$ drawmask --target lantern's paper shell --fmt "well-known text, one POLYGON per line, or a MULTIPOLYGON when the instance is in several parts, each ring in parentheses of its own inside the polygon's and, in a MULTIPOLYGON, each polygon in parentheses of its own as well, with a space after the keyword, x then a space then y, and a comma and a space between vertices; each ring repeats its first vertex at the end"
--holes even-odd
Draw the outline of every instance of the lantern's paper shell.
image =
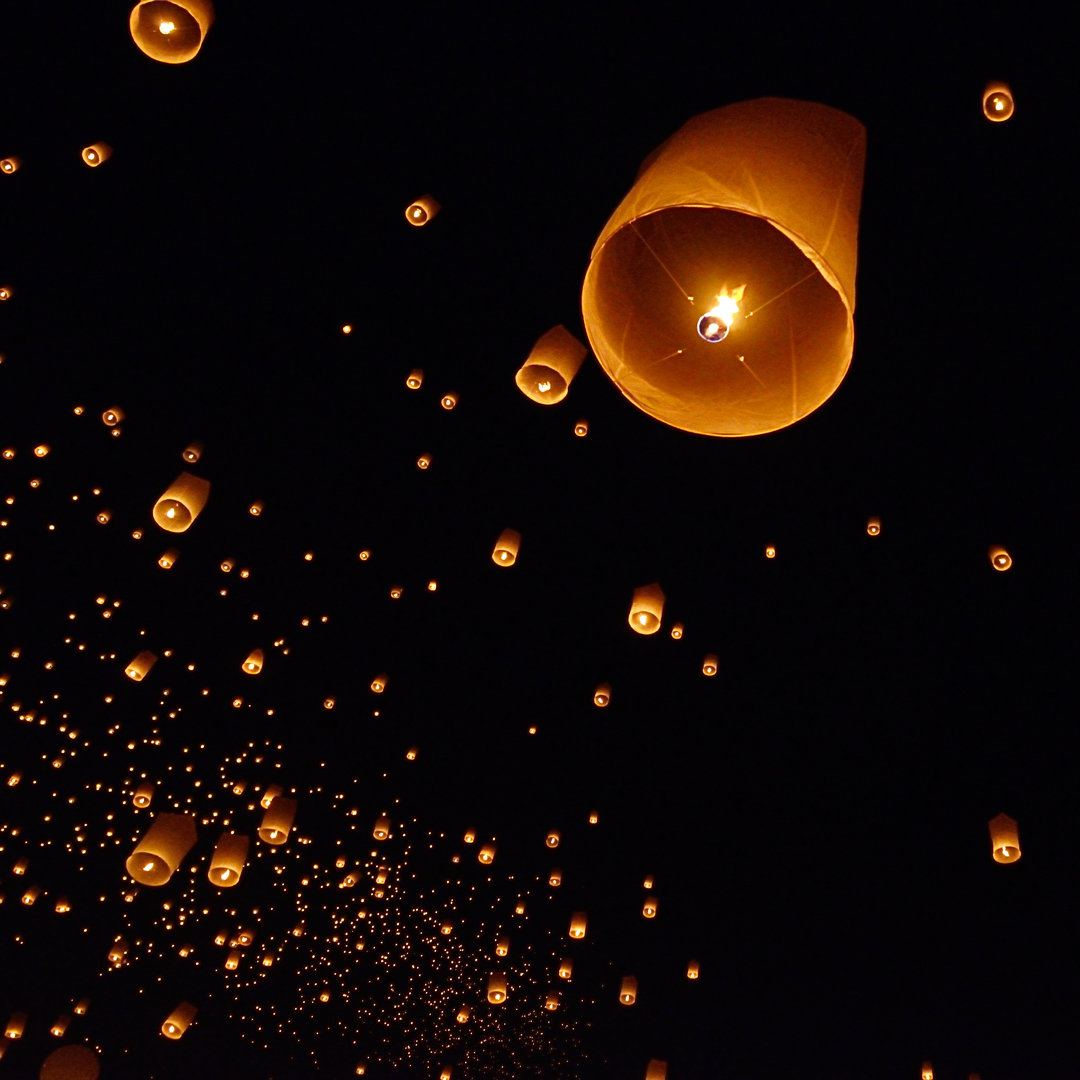
POLYGON ((409 205, 405 211, 405 218, 413 226, 422 227, 431 221, 438 213, 441 208, 439 203, 429 194, 425 194, 409 205))
POLYGON ((657 632, 661 625, 665 596, 658 582, 637 587, 634 591, 628 617, 628 623, 633 630, 642 635, 650 635, 657 632))
POLYGON ((180 1039, 198 1012, 197 1007, 188 1002, 182 1002, 174 1009, 162 1024, 162 1034, 171 1039, 180 1039))
POLYGON ((1022 855, 1019 843, 1018 822, 1002 812, 988 822, 992 845, 992 852, 994 861, 1004 864, 1008 864, 1018 861, 1022 855))
POLYGON ((208 873, 209 881, 220 887, 232 887, 238 882, 245 866, 251 839, 245 835, 224 832, 218 840, 213 853, 208 873))
POLYGON ((537 340, 524 364, 515 375, 516 384, 523 393, 533 401, 545 405, 556 404, 565 398, 570 384, 580 367, 587 352, 586 346, 559 324, 545 333, 537 340))
POLYGON ((691 119, 646 160, 635 183, 607 223, 594 246, 583 288, 582 305, 587 336, 602 367, 632 404, 661 421, 687 431, 718 436, 754 435, 784 428, 816 409, 835 391, 849 367, 853 349, 857 235, 865 150, 865 129, 855 118, 822 104, 765 97, 724 107, 691 119), (717 343, 702 339, 697 322, 717 301, 744 284, 746 288, 728 335, 717 343))
POLYGON ((214 18, 214 9, 210 0, 139 0, 130 12, 129 25, 131 36, 141 51, 151 58, 164 63, 179 64, 190 60, 197 55, 214 18))
POLYGON ((100 1068, 96 1053, 89 1047, 70 1043, 51 1052, 42 1064, 38 1074, 39 1080, 99 1080, 100 1068))
POLYGON ((159 498, 153 507, 153 516, 156 523, 165 530, 176 533, 183 532, 187 530, 205 506, 210 488, 210 482, 187 472, 182 472, 159 498))
POLYGON ((279 796, 273 799, 269 806, 265 809, 258 832, 260 839, 272 845, 279 845, 286 842, 294 820, 297 807, 297 801, 291 797, 279 796))
POLYGON ((198 839, 194 815, 163 812, 158 814, 148 830, 126 862, 127 873, 138 883, 149 886, 158 886, 166 884, 198 839))

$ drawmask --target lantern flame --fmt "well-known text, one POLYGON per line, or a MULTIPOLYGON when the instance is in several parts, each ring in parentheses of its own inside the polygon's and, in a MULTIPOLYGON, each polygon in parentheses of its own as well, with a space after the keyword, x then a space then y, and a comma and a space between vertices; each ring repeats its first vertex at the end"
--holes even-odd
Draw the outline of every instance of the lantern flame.
POLYGON ((712 343, 722 341, 729 332, 735 315, 739 310, 739 305, 746 287, 745 283, 728 292, 725 285, 717 299, 715 306, 699 318, 697 327, 699 335, 706 341, 712 343))

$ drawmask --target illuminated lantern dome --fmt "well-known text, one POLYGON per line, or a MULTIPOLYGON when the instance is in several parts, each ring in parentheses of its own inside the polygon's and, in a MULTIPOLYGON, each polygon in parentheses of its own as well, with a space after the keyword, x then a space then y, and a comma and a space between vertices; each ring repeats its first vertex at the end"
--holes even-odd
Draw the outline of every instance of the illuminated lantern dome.
POLYGON ((153 509, 154 520, 163 530, 179 533, 187 530, 205 506, 210 488, 210 482, 187 472, 182 472, 156 502, 153 509))
POLYGON ((286 842, 294 820, 298 802, 293 798, 277 796, 265 810, 258 831, 259 838, 272 845, 279 845, 286 842))
POLYGON ((129 23, 131 35, 140 50, 150 57, 161 62, 176 64, 187 62, 197 55, 214 18, 213 4, 208 0, 139 0, 130 12, 129 23))
POLYGON ((992 845, 993 857, 996 862, 1006 864, 1013 863, 1019 860, 1021 856, 1017 822, 1006 814, 1001 813, 988 822, 992 845))
POLYGON ((507 985, 506 976, 501 974, 491 974, 488 980, 487 998, 490 1003, 495 1004, 501 1004, 505 1002, 507 995, 507 985))
POLYGON ((547 405, 558 403, 565 398, 570 384, 580 367, 587 352, 586 346, 562 326, 558 325, 545 333, 537 340, 524 364, 514 376, 519 389, 534 402, 547 405))
POLYGON ((986 87, 983 93, 982 104, 984 116, 992 122, 1002 122, 1011 118, 1015 111, 1015 104, 1009 85, 1003 82, 991 81, 986 87))
POLYGON ((988 555, 994 569, 998 571, 1008 571, 1012 566, 1013 561, 1011 556, 1006 549, 998 545, 994 545, 989 548, 988 555))
POLYGON ((665 596, 659 584, 654 583, 635 588, 628 616, 628 623, 637 633, 645 635, 654 634, 660 629, 665 596))
POLYGON ((151 803, 155 788, 153 783, 147 781, 139 784, 134 793, 133 798, 133 804, 139 808, 147 808, 151 803))
POLYGON ((189 814, 166 813, 158 813, 148 830, 126 862, 126 868, 129 875, 142 885, 159 886, 167 883, 197 840, 195 817, 189 814))
POLYGON ((97 167, 112 156, 112 147, 103 142, 98 142, 85 147, 81 152, 81 156, 84 163, 91 167, 97 167))
POLYGON ((609 683, 601 683, 596 688, 594 692, 593 699, 594 704, 598 707, 607 707, 611 699, 611 688, 609 683))
POLYGON ((788 426, 818 408, 836 389, 849 367, 853 349, 857 235, 865 150, 865 128, 851 116, 821 104, 766 97, 732 105, 692 118, 645 161, 631 190, 616 209, 594 246, 581 297, 588 339, 602 367, 629 401, 653 417, 682 430, 718 436, 763 434, 788 426))
POLYGON ((875 517, 871 517, 867 520, 866 529, 867 534, 871 536, 878 536, 881 532, 881 523, 879 518, 875 517))
POLYGON ((254 648, 248 655, 242 665, 242 672, 253 675, 261 672, 264 661, 264 651, 260 648, 254 648))
POLYGON ((587 918, 585 912, 575 912, 571 918, 569 933, 570 937, 576 939, 582 939, 586 936, 587 918))
POLYGON ((492 559, 497 565, 509 567, 515 564, 521 541, 521 533, 511 528, 506 528, 500 534, 492 552, 492 559))
POLYGON ((18 170, 21 164, 21 160, 18 157, 11 156, 0 159, 0 173, 7 174, 12 174, 18 170))
POLYGON ((100 1068, 96 1053, 89 1047, 70 1043, 51 1052, 42 1064, 38 1074, 39 1080, 99 1080, 100 1068))
POLYGON ((171 1039, 179 1039, 184 1033, 197 1013, 197 1007, 187 1002, 182 1002, 172 1011, 163 1023, 161 1028, 162 1034, 171 1039))
POLYGON ((628 1005, 633 1005, 636 1001, 637 987, 637 981, 635 977, 631 976, 622 977, 619 994, 619 1000, 621 1004, 628 1005))
POLYGON ((134 681, 141 681, 156 662, 158 656, 149 650, 141 650, 125 668, 125 675, 134 681))
POLYGON ((645 1080, 667 1080, 667 1063, 664 1061, 653 1059, 647 1063, 645 1076, 645 1080))
POLYGON ((408 206, 405 211, 405 218, 411 225, 419 227, 426 225, 436 216, 441 208, 439 203, 430 195, 423 195, 408 206))
POLYGON ((207 876, 212 883, 221 887, 230 887, 237 884, 244 868, 251 840, 248 836, 224 832, 218 840, 213 853, 207 876))
POLYGON ((932 1064, 930 1061, 924 1061, 921 1070, 921 1080, 934 1080, 934 1072, 932 1064))

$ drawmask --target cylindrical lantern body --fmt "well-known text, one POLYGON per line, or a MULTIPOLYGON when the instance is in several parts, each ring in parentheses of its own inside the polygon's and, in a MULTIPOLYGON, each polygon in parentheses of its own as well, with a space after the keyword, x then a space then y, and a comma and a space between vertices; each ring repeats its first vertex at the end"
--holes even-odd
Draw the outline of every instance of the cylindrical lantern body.
POLYGON ((560 324, 545 333, 537 340, 524 364, 515 375, 515 381, 519 389, 534 402, 547 405, 558 403, 565 398, 570 384, 580 367, 587 353, 586 346, 560 324))
POLYGON ((994 569, 998 571, 1006 571, 1011 568, 1013 561, 1011 556, 1007 550, 999 545, 992 545, 988 551, 988 556, 994 569))
POLYGON ((236 885, 243 871, 249 850, 250 840, 249 836, 230 833, 223 833, 215 845, 208 873, 209 880, 220 887, 230 887, 236 885))
POLYGON ((61 1047, 49 1054, 43 1062, 38 1074, 38 1080, 98 1080, 101 1074, 97 1054, 90 1047, 72 1043, 61 1047))
POLYGON ((707 654, 702 663, 702 673, 707 676, 715 676, 718 669, 718 658, 716 654, 707 654))
POLYGON ((380 841, 388 839, 390 834, 391 824, 388 816, 384 814, 378 817, 373 828, 373 838, 380 841))
POLYGON ((928 1061, 924 1061, 921 1070, 921 1080, 934 1080, 934 1072, 932 1062, 928 1061))
POLYGON ((260 839, 273 845, 279 845, 285 843, 293 824, 297 807, 297 799, 283 796, 277 796, 265 810, 260 825, 258 832, 260 839))
POLYGON ((857 233, 865 151, 865 128, 851 116, 817 103, 765 97, 728 106, 693 118, 646 159, 632 188, 607 223, 594 245, 581 300, 587 335, 600 364, 630 402, 657 419, 684 430, 718 436, 758 435, 790 425, 819 407, 836 389, 848 369, 853 349, 857 233), (720 310, 720 296, 735 304, 728 332, 710 337, 698 329, 705 315, 720 310))
POLYGON ((167 531, 178 533, 186 531, 205 506, 210 488, 210 482, 187 472, 182 472, 156 502, 153 509, 154 520, 159 526, 167 531))
POLYGON ((183 1035, 198 1011, 197 1007, 187 1002, 182 1002, 172 1011, 163 1023, 161 1028, 162 1034, 171 1039, 179 1039, 183 1035))
POLYGON ((114 427, 120 424, 126 416, 124 410, 119 407, 112 407, 105 410, 102 414, 102 422, 107 426, 114 427))
POLYGON ((91 167, 96 167, 108 159, 112 154, 112 148, 107 143, 101 142, 97 142, 84 148, 81 152, 81 156, 84 163, 91 167))
POLYGON ((1015 104, 1010 88, 1007 83, 992 80, 985 88, 982 98, 982 105, 984 116, 994 122, 1002 122, 1008 120, 1015 113, 1015 104))
POLYGON ((647 896, 643 904, 642 913, 643 917, 648 918, 655 918, 658 908, 658 904, 656 898, 652 896, 647 896))
POLYGON ((494 860, 496 853, 496 848, 494 844, 484 844, 480 849, 478 853, 478 861, 484 864, 490 865, 494 860))
POLYGON ((636 1002, 637 988, 637 981, 635 977, 631 976, 622 977, 619 994, 619 1002, 625 1005, 631 1005, 636 1002))
POLYGON ((190 60, 198 53, 214 18, 214 11, 211 0, 139 0, 130 12, 129 25, 131 36, 141 51, 153 59, 166 63, 179 64, 190 60))
POLYGON ((417 199, 406 208, 405 213, 406 220, 412 225, 418 227, 426 225, 436 216, 441 208, 439 203, 428 193, 417 199))
POLYGON ((607 683, 601 683, 596 688, 594 692, 593 699, 594 704, 598 707, 607 707, 611 699, 611 686, 607 683))
POLYGON ((424 374, 423 369, 412 369, 406 379, 405 384, 408 389, 417 390, 422 386, 424 374))
POLYGON ((18 170, 21 164, 21 160, 15 156, 10 156, 0 159, 0 173, 8 174, 12 174, 18 170))
POLYGON ((881 532, 881 523, 879 517, 871 517, 867 519, 866 530, 867 534, 871 536, 878 536, 881 532))
POLYGON ((586 912, 574 912, 571 918, 569 930, 569 937, 576 939, 582 939, 586 936, 587 920, 586 912))
POLYGON ((547 847, 553 849, 559 846, 561 839, 561 835, 558 830, 549 830, 545 838, 545 843, 547 847))
POLYGON ((242 665, 242 670, 248 674, 258 674, 262 669, 264 661, 264 651, 260 648, 255 648, 249 653, 242 665))
POLYGON ((161 568, 170 569, 175 563, 180 554, 178 548, 169 548, 158 558, 158 563, 161 568))
POLYGON ((133 804, 139 808, 145 808, 150 805, 155 789, 153 784, 147 781, 139 784, 134 793, 133 798, 133 804))
POLYGON ((993 859, 998 863, 1007 864, 1019 861, 1021 854, 1017 821, 1002 812, 988 822, 992 844, 993 859))
POLYGON ((645 1080, 667 1080, 667 1063, 664 1061, 653 1059, 648 1062, 646 1069, 645 1080))
POLYGON ((194 441, 187 445, 182 452, 182 458, 186 463, 193 464, 198 462, 204 450, 204 444, 200 441, 194 441))
POLYGON ((196 821, 194 815, 162 812, 155 817, 150 827, 126 862, 127 873, 136 881, 143 885, 154 886, 165 885, 197 840, 196 821))
POLYGON ((491 974, 488 979, 487 998, 490 1003, 495 1004, 500 1004, 506 1001, 507 993, 507 985, 506 976, 502 974, 491 974))
POLYGON ((521 533, 511 528, 506 528, 500 533, 492 552, 492 559, 497 565, 508 567, 514 565, 519 551, 521 540, 521 533))
POLYGON ((149 650, 143 650, 135 656, 125 669, 125 674, 134 681, 141 681, 157 660, 156 654, 149 650))
POLYGON ((637 587, 634 591, 627 622, 637 633, 645 635, 653 634, 660 630, 665 596, 658 582, 637 587))
POLYGON ((700 966, 699 962, 695 960, 688 961, 687 970, 687 978, 691 980, 695 980, 699 978, 700 974, 700 966))
POLYGON ((558 976, 563 979, 569 980, 572 976, 573 966, 573 961, 569 958, 564 958, 559 961, 558 976))

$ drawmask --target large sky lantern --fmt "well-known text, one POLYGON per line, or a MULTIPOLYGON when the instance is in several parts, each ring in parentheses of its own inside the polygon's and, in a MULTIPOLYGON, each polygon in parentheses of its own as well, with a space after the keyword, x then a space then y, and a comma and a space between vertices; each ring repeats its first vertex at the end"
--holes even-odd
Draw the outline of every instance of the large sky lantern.
POLYGON ((181 473, 158 499, 153 508, 153 515, 155 523, 166 531, 177 533, 186 531, 198 516, 206 504, 210 488, 210 482, 185 471, 181 473))
POLYGON ((514 565, 519 551, 522 537, 520 532, 512 528, 504 528, 500 534, 494 546, 492 553, 492 561, 497 565, 507 567, 514 565))
POLYGON ((81 157, 83 162, 88 166, 93 168, 97 167, 109 159, 112 155, 112 148, 109 144, 99 141, 84 147, 81 151, 81 157))
POLYGON ((298 804, 296 799, 284 796, 277 796, 264 811, 258 831, 259 838, 265 842, 275 846, 284 844, 287 840, 293 824, 298 804))
POLYGON ((656 1059, 651 1059, 647 1065, 645 1075, 645 1080, 667 1080, 667 1062, 656 1059))
POLYGON ((162 1024, 161 1031, 164 1036, 173 1040, 181 1038, 194 1019, 198 1011, 197 1006, 185 1001, 176 1006, 162 1024))
POLYGON ((501 1004, 505 1002, 507 997, 507 980, 505 974, 498 973, 489 975, 487 987, 487 1000, 493 1004, 501 1004))
POLYGON ((408 223, 416 227, 422 227, 428 224, 438 213, 441 208, 440 204, 429 194, 424 194, 408 205, 405 210, 405 217, 408 223))
POLYGON ((140 884, 150 886, 161 886, 168 882, 197 840, 196 820, 193 814, 162 812, 155 817, 150 827, 126 861, 126 868, 129 875, 140 884))
POLYGON ((865 152, 865 128, 850 115, 819 103, 762 97, 695 116, 645 160, 634 184, 606 224, 594 246, 582 293, 583 318, 590 343, 603 369, 632 403, 653 417, 682 430, 717 436, 761 435, 788 426, 817 409, 839 387, 853 353, 857 237, 865 152))
POLYGON ((187 62, 197 55, 214 19, 214 8, 210 0, 139 0, 130 12, 129 27, 132 38, 141 51, 151 58, 164 63, 177 64, 187 62))
POLYGON ((97 1080, 100 1076, 100 1067, 96 1052, 89 1047, 77 1044, 69 1044, 58 1048, 50 1053, 42 1063, 37 1080, 97 1080))
POLYGON ((125 669, 126 676, 132 680, 137 682, 142 680, 157 661, 157 655, 149 650, 142 650, 129 662, 125 669))
POLYGON ((984 90, 982 98, 982 106, 984 117, 993 122, 1004 122, 1011 118, 1015 111, 1015 104, 1009 84, 994 79, 988 83, 984 90))
POLYGON ((251 839, 245 835, 226 832, 220 836, 215 846, 208 872, 208 878, 214 884, 220 887, 232 887, 238 883, 246 862, 251 839))
POLYGON ((653 583, 635 588, 628 616, 628 622, 631 628, 640 634, 649 635, 656 633, 661 625, 665 596, 659 584, 653 583))
POLYGON ((1021 855, 1019 840, 1018 823, 1007 814, 1001 813, 990 820, 988 824, 992 845, 992 854, 995 862, 1006 864, 1014 863, 1020 859, 1021 855))
POLYGON ((557 325, 546 332, 537 340, 524 363, 515 375, 515 381, 519 389, 534 402, 545 405, 557 404, 566 397, 570 384, 577 373, 587 353, 587 347, 562 325, 557 325))

